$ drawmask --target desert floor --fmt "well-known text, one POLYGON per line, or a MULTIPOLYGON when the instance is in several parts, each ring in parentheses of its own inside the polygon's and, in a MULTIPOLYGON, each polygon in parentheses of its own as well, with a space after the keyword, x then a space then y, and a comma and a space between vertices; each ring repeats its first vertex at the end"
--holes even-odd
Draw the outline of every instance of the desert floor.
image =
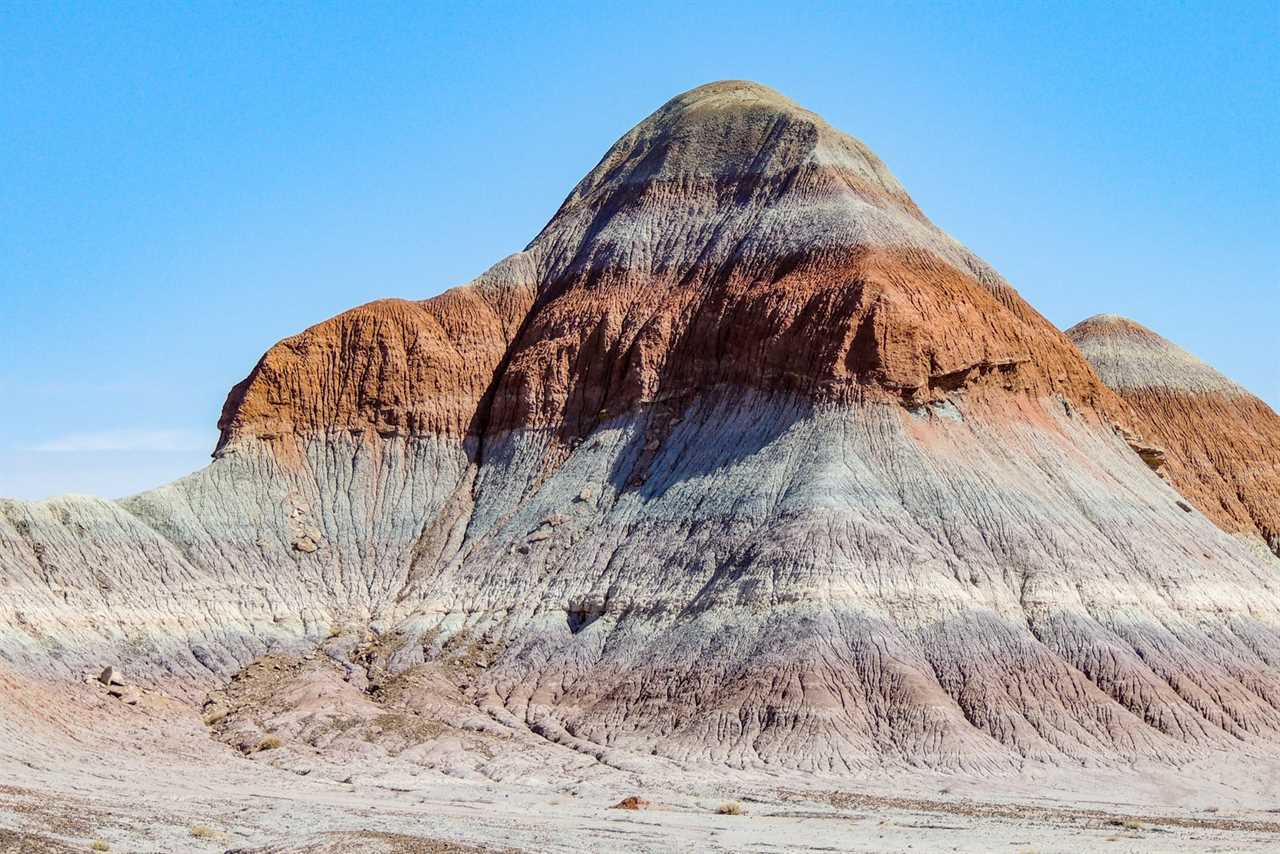
POLYGON ((1012 775, 943 774, 908 770, 849 777, 667 765, 622 769, 574 755, 573 764, 555 758, 565 748, 519 745, 486 761, 489 775, 445 773, 437 751, 436 767, 374 752, 329 753, 284 749, 246 755, 212 738, 195 707, 152 692, 134 707, 106 700, 92 686, 66 685, 39 688, 11 683, 0 716, 0 852, 88 851, 98 839, 116 852, 229 851, 327 852, 548 851, 799 851, 1222 852, 1280 850, 1280 763, 1273 759, 1209 756, 1185 766, 1067 768, 1031 765, 1012 775), (649 802, 639 811, 613 807, 629 795, 649 802), (719 814, 723 804, 739 804, 741 815, 719 814))

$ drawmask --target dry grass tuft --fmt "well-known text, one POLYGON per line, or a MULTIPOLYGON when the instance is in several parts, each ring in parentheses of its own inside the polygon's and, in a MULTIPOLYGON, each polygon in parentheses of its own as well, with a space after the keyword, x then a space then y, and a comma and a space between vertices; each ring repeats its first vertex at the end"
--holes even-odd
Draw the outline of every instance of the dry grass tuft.
POLYGON ((207 839, 213 838, 215 834, 214 831, 207 826, 203 825, 196 825, 190 828, 190 832, 191 836, 196 838, 207 839))
POLYGON ((257 752, 266 751, 276 749, 281 747, 283 742, 277 735, 267 735, 258 742, 256 749, 257 752))
POLYGON ((227 717, 228 713, 226 709, 219 708, 211 711, 203 717, 203 723, 207 726, 211 726, 215 725, 227 717))
POLYGON ((106 852, 110 851, 110 845, 102 839, 95 839, 90 846, 91 850, 98 852, 106 852))
POLYGON ((613 809, 632 810, 632 811, 646 809, 650 806, 650 802, 635 795, 627 797, 612 807, 613 809))
POLYGON ((717 809, 717 813, 721 815, 729 815, 738 816, 744 814, 743 808, 741 804, 737 802, 724 802, 717 809))

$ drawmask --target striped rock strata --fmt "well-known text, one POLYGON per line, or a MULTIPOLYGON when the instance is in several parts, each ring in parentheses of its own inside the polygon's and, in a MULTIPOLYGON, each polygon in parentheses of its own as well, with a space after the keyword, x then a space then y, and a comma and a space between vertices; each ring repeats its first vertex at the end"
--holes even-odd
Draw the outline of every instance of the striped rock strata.
POLYGON ((489 727, 546 739, 620 766, 644 756, 832 772, 899 763, 996 771, 1026 762, 1175 761, 1216 749, 1268 750, 1280 733, 1280 576, 1274 562, 1178 504, 1179 495, 1149 469, 1115 428, 1138 434, 1142 427, 1074 347, 991 269, 926 219, 870 150, 766 87, 733 81, 702 87, 673 99, 616 143, 529 246, 470 284, 421 303, 376 302, 277 344, 227 399, 215 461, 189 478, 120 502, 71 497, 31 504, 0 502, 0 653, 9 669, 40 678, 73 678, 102 660, 196 697, 268 651, 310 649, 340 626, 369 626, 375 639, 357 657, 371 675, 412 673, 471 643, 485 664, 456 688, 489 727))
POLYGON ((1164 469, 1171 483, 1194 505, 1225 530, 1258 536, 1280 556, 1280 418, 1268 405, 1186 351, 1136 322, 1112 315, 1099 315, 1077 324, 1067 332, 1106 383, 1131 405, 1143 435, 1164 448, 1164 469))

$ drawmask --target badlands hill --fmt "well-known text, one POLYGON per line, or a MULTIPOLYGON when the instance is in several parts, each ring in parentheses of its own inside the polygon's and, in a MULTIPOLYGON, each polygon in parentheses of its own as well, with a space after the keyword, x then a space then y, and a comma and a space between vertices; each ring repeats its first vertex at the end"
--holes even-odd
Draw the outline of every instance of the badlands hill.
POLYGON ((1165 449, 1164 471, 1174 487, 1194 505, 1225 530, 1258 536, 1280 556, 1280 418, 1269 406, 1185 350, 1129 319, 1101 314, 1084 321, 1067 331, 1103 380, 1131 406, 1143 434, 1165 449))
POLYGON ((0 658, 14 685, 69 683, 110 661, 148 688, 215 707, 213 736, 246 746, 275 726, 303 736, 321 682, 347 718, 369 722, 391 705, 423 724, 395 743, 426 766, 445 762, 424 745, 463 731, 521 744, 550 743, 618 769, 654 762, 827 772, 910 765, 988 773, 1040 764, 1178 763, 1224 750, 1240 755, 1271 751, 1280 735, 1280 573, 1274 560, 1216 525, 1274 533, 1276 469, 1204 475, 1199 446, 1172 440, 1168 409, 1149 409, 1087 344, 1091 362, 990 267, 932 224, 868 147, 773 91, 753 83, 724 81, 677 96, 618 140, 531 243, 472 282, 422 302, 382 300, 339 315, 273 347, 226 399, 214 462, 179 482, 118 502, 70 497, 35 503, 0 502, 0 658), (1168 483, 1137 453, 1153 438, 1170 449, 1168 483), (1208 499, 1247 475, 1258 480, 1229 512, 1208 499))

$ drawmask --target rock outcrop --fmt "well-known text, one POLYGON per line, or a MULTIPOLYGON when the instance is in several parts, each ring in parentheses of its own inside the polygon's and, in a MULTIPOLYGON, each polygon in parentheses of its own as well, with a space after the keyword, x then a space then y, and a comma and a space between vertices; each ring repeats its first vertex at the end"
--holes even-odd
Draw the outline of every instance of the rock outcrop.
POLYGON ((338 316, 274 347, 227 399, 214 463, 181 481, 118 503, 71 497, 30 504, 0 501, 0 654, 10 669, 62 679, 93 661, 116 660, 138 679, 199 695, 265 654, 314 650, 341 624, 369 628, 357 660, 371 685, 465 651, 470 670, 454 688, 493 730, 532 734, 621 768, 647 757, 834 772, 893 763, 992 771, 1028 762, 1176 761, 1214 749, 1268 750, 1280 733, 1280 576, 1273 561, 1192 511, 1133 447, 1144 426, 1073 345, 982 261, 929 222, 869 149, 769 89, 747 82, 706 85, 674 99, 620 139, 528 247, 469 284, 422 303, 383 301, 338 316))
POLYGON ((1078 324, 1067 331, 1106 384, 1116 391, 1133 409, 1143 435, 1162 446, 1161 461, 1167 478, 1188 501, 1227 531, 1259 536, 1273 552, 1280 556, 1280 418, 1267 404, 1175 344, 1131 320, 1112 315, 1099 315, 1078 324))
POLYGON ((534 271, 527 259, 516 254, 476 281, 425 301, 383 300, 353 309, 275 345, 227 398, 219 424, 221 435, 215 456, 222 454, 239 439, 251 437, 267 441, 345 432, 358 436, 368 431, 385 437, 425 435, 461 436, 476 429, 473 421, 500 364, 534 299, 534 271))

